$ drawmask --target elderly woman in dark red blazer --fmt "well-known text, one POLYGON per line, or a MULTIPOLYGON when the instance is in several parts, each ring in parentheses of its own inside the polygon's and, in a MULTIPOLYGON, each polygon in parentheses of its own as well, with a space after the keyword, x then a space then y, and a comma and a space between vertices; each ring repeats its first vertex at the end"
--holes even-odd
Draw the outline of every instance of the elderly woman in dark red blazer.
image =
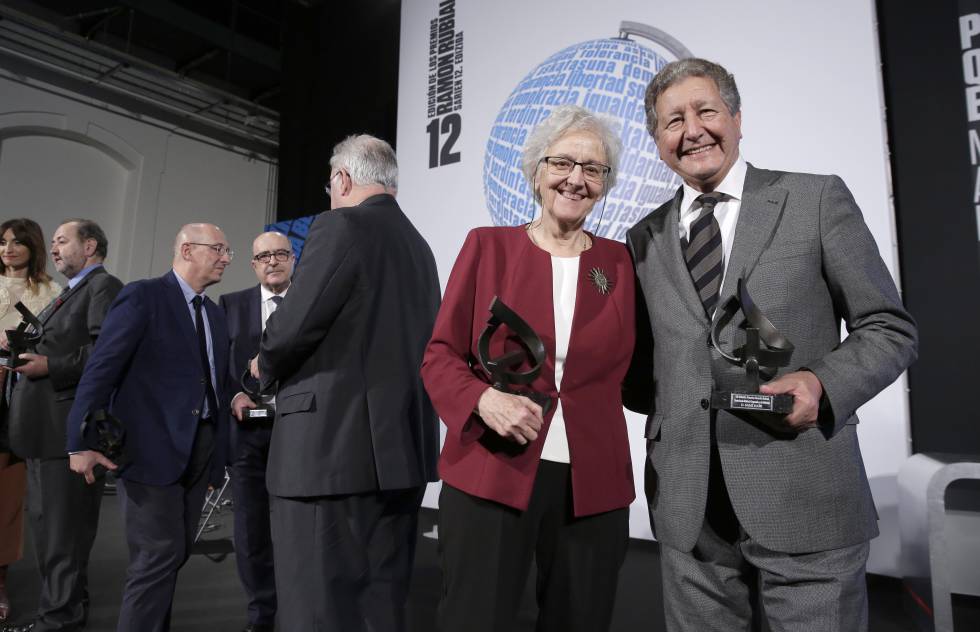
MULTIPOLYGON (((478 228, 469 233, 452 271, 422 369, 425 386, 448 431, 438 467, 444 483, 440 497, 439 534, 445 586, 438 617, 442 631, 513 631, 531 561, 537 559, 538 630, 601 632, 609 628, 618 577, 628 542, 628 507, 635 495, 620 389, 634 345, 634 273, 626 247, 583 230, 587 216, 615 183, 620 141, 604 121, 578 106, 561 106, 538 125, 526 142, 522 168, 541 207, 541 216, 525 226, 478 228), (529 398, 494 390, 482 368, 470 368, 495 295, 529 323, 544 342, 547 356, 539 375, 528 387, 553 399, 547 414, 529 398)), ((490 356, 502 355, 506 341, 495 339, 490 356)))

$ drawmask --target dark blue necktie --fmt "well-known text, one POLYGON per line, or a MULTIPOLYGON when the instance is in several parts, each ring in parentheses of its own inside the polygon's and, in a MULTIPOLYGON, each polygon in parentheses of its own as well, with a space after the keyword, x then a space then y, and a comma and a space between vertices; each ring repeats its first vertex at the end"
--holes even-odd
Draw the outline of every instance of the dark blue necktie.
POLYGON ((205 378, 207 404, 210 415, 213 416, 217 414, 217 409, 216 396, 211 377, 210 363, 208 358, 206 332, 202 312, 202 307, 203 299, 199 296, 195 296, 192 301, 195 313, 195 325, 197 332, 198 344, 200 359, 205 378))

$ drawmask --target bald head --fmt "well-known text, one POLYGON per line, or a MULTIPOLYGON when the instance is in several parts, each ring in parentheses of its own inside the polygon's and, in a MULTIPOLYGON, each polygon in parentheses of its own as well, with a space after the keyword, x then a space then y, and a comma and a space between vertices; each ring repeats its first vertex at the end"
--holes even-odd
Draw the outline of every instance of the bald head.
POLYGON ((273 293, 280 294, 289 286, 295 260, 290 243, 287 237, 281 233, 272 231, 260 234, 253 242, 251 264, 260 284, 273 293))
POLYGON ((173 266, 175 271, 198 293, 221 280, 225 268, 230 263, 233 253, 229 250, 227 240, 222 230, 217 225, 202 223, 185 224, 177 234, 174 245, 174 255, 173 266))

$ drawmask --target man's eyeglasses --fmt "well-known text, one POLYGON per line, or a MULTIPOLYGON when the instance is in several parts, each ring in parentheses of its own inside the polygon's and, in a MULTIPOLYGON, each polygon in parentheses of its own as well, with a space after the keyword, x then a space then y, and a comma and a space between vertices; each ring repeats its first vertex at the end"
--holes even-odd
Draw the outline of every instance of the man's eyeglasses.
POLYGON ((595 183, 603 183, 611 170, 609 166, 599 163, 588 163, 578 162, 565 157, 555 156, 546 156, 540 160, 547 164, 548 172, 557 176, 569 176, 576 166, 581 166, 584 178, 589 181, 595 183))
POLYGON ((234 251, 229 247, 223 244, 214 244, 194 242, 185 242, 189 245, 203 246, 212 250, 219 258, 227 255, 228 259, 231 260, 234 258, 234 251))
POLYGON ((277 262, 284 262, 294 255, 291 250, 280 249, 280 250, 260 252, 252 257, 253 261, 267 264, 271 262, 274 257, 277 262))
POLYGON ((331 184, 335 178, 342 175, 343 171, 338 170, 329 178, 327 183, 324 187, 324 190, 329 197, 331 194, 331 184))

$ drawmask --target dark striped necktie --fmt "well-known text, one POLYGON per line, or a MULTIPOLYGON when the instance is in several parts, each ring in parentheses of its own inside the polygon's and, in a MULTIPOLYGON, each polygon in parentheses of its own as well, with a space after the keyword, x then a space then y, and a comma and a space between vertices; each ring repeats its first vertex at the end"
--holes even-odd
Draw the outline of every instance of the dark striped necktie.
POLYGON ((60 294, 53 300, 37 315, 38 319, 43 322, 46 318, 50 317, 64 302, 66 297, 71 290, 70 286, 66 285, 60 294))
POLYGON ((712 314, 719 297, 721 281, 724 269, 722 239, 719 225, 714 215, 714 208, 721 198, 720 193, 707 193, 699 196, 696 200, 702 207, 701 213, 691 225, 684 256, 700 299, 709 318, 712 314))
POLYGON ((198 344, 201 365, 204 375, 205 395, 208 406, 209 416, 216 416, 218 412, 217 408, 216 395, 211 377, 211 373, 210 362, 207 349, 207 334, 205 331, 205 325, 202 313, 203 301, 202 297, 199 295, 193 298, 192 301, 195 313, 195 328, 197 332, 198 344))

